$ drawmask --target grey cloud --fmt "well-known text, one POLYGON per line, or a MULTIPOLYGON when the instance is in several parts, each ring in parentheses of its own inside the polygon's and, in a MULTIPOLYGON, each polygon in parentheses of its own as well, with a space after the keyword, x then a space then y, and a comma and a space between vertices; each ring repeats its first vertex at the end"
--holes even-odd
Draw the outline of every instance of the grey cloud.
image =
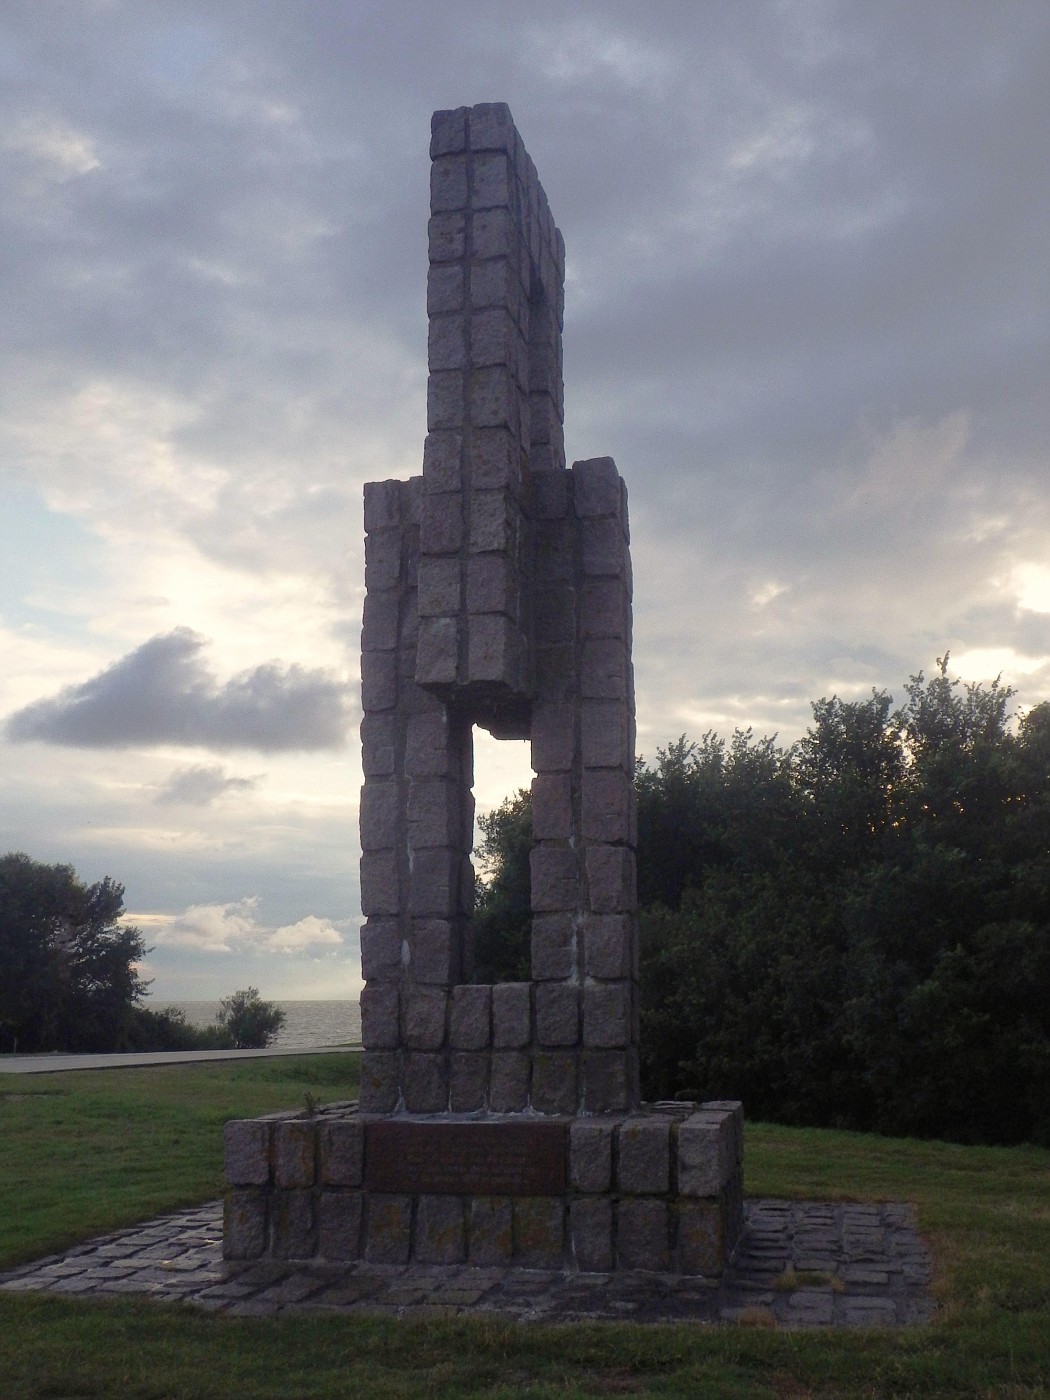
POLYGON ((347 685, 326 671, 268 663, 239 674, 220 686, 199 659, 206 640, 185 627, 157 636, 84 683, 66 688, 56 696, 33 703, 10 716, 6 727, 8 739, 93 748, 126 748, 157 743, 221 749, 244 748, 266 751, 311 750, 342 747, 349 718, 347 685))
POLYGON ((228 793, 247 791, 256 786, 259 781, 258 777, 246 778, 229 776, 221 765, 191 765, 173 771, 159 790, 154 800, 159 805, 182 805, 202 807, 209 805, 217 798, 228 793))
MULTIPOLYGON (((427 124, 431 108, 499 97, 509 101, 567 239, 566 403, 571 456, 612 451, 630 484, 637 530, 636 578, 643 601, 667 535, 693 539, 696 559, 730 555, 733 569, 684 561, 674 588, 712 585, 701 644, 692 618, 674 614, 637 642, 653 681, 691 649, 728 659, 739 694, 773 694, 786 674, 816 693, 820 674, 869 638, 879 655, 911 665, 967 634, 966 609, 1009 552, 988 544, 958 565, 966 502, 988 496, 998 513, 1026 521, 1046 511, 1048 186, 1033 161, 1047 142, 1047 8, 1024 3, 777 3, 637 5, 637 0, 489 0, 403 0, 395 7, 312 0, 160 0, 80 9, 56 4, 15 14, 21 58, 7 96, 14 118, 41 102, 98 141, 100 168, 61 187, 44 219, 8 200, 0 232, 13 273, 7 325, 19 344, 4 382, 16 402, 23 354, 55 369, 55 380, 117 373, 189 396, 195 416, 174 434, 176 445, 229 472, 229 482, 185 526, 198 549, 249 568, 308 555, 342 588, 350 575, 332 557, 358 528, 358 506, 340 501, 362 478, 417 470, 424 423, 427 124), (864 424, 878 435, 904 417, 934 422, 959 410, 970 415, 973 445, 937 501, 827 516, 865 460, 864 424), (767 571, 803 579, 807 607, 745 649, 723 592, 767 571), (301 502, 287 509, 257 487, 292 464, 301 502), (922 569, 944 579, 939 597, 915 588, 922 569), (56 7, 78 23, 54 24, 56 7)), ((714 668, 696 677, 695 689, 722 684, 714 668)))

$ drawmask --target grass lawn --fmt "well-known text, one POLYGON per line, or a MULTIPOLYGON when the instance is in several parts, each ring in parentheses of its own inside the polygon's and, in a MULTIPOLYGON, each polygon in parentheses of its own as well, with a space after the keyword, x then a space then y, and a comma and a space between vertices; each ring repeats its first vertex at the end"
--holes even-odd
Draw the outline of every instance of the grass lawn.
MULTIPOLYGON (((102 1304, 38 1295, 0 1296, 0 1400, 170 1400, 303 1400, 307 1397, 613 1396, 1050 1396, 1050 1152, 1030 1148, 985 1149, 751 1124, 747 1129, 746 1165, 749 1194, 914 1201, 935 1256, 940 1314, 933 1326, 899 1331, 779 1333, 768 1329, 612 1325, 553 1328, 468 1320, 424 1323, 330 1317, 228 1319, 184 1308, 118 1300, 102 1304)), ((221 1189, 221 1124, 225 1119, 303 1105, 307 1093, 324 1102, 356 1093, 356 1057, 334 1055, 41 1076, 0 1076, 0 1268, 151 1215, 215 1196, 221 1189)))

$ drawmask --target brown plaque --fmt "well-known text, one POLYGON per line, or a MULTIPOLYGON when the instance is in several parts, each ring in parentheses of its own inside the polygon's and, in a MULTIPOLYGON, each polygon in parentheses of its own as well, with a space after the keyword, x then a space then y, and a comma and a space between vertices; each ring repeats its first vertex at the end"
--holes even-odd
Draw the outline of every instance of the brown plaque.
POLYGON ((566 1189, 567 1125, 559 1121, 446 1122, 399 1120, 380 1120, 365 1124, 365 1187, 372 1192, 404 1194, 509 1195, 559 1195, 566 1189))

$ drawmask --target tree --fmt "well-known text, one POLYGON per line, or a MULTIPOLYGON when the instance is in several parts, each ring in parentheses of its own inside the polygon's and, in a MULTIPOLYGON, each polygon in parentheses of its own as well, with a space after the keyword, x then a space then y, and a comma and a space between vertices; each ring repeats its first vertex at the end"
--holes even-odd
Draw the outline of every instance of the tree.
POLYGON ((87 887, 69 865, 44 865, 19 852, 0 857, 0 1044, 13 1051, 102 1051, 120 1048, 145 987, 137 967, 146 950, 139 930, 119 923, 123 910, 123 886, 108 878, 87 887))
POLYGON ((258 989, 250 987, 221 1000, 221 1008, 216 1019, 220 1028, 230 1036, 236 1049, 264 1048, 275 1040, 286 1019, 284 1011, 275 1004, 261 999, 258 989))
POLYGON ((521 789, 488 814, 479 815, 478 824, 483 838, 476 851, 480 867, 472 925, 472 978, 479 983, 525 980, 530 976, 531 950, 531 891, 530 856, 532 841, 531 797, 527 789, 521 789))

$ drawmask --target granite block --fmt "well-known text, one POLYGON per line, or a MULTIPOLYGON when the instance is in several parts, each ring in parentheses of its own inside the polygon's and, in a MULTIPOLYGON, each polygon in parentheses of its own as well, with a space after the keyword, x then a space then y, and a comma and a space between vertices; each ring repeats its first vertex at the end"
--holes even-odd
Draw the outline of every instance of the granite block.
POLYGON ((363 1198, 359 1191, 325 1190, 317 1199, 317 1255, 328 1261, 350 1261, 361 1257, 361 1231, 363 1212, 363 1198))
POLYGON ((260 1258, 267 1248, 267 1207, 268 1193, 262 1189, 242 1188, 228 1192, 224 1202, 223 1257, 232 1260, 247 1260, 260 1258))
POLYGON ((617 1206, 617 1260, 619 1268, 664 1272, 670 1268, 669 1207, 665 1201, 639 1197, 622 1199, 617 1206))
POLYGON ((365 1225, 365 1259, 371 1263, 403 1265, 408 1262, 411 1242, 412 1197, 373 1193, 367 1198, 365 1225))
POLYGON ((612 1184, 613 1140, 616 1121, 590 1118, 575 1118, 570 1126, 570 1181, 577 1191, 589 1193, 609 1192, 612 1184))
POLYGON ((618 1157, 617 1184, 620 1192, 637 1195, 666 1194, 670 1189, 670 1145, 672 1121, 669 1116, 656 1114, 629 1118, 621 1124, 618 1134, 618 1157))
POLYGON ((271 1166, 271 1124, 257 1120, 231 1120, 224 1125, 224 1169, 226 1181, 233 1186, 265 1186, 269 1183, 271 1166))
POLYGON ((575 1199, 570 1204, 571 1259, 581 1272, 609 1273, 614 1267, 613 1233, 613 1203, 609 1198, 575 1199))
POLYGON ((464 1262, 466 1257, 466 1241, 463 1197, 449 1195, 421 1195, 418 1200, 415 1234, 415 1258, 419 1263, 450 1265, 464 1262))

